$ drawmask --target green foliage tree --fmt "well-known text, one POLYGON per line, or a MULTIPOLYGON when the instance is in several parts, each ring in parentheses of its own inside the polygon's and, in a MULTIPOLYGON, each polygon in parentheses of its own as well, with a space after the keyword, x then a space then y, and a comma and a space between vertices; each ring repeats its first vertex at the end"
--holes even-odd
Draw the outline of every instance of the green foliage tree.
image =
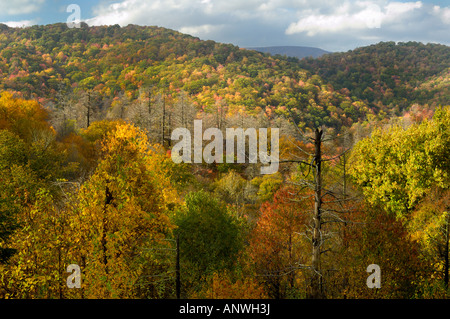
POLYGON ((201 284, 201 280, 218 271, 231 270, 236 266, 237 258, 238 254, 242 247, 243 241, 241 220, 234 215, 220 202, 205 191, 191 192, 185 198, 185 205, 175 213, 174 222, 177 227, 175 231, 175 236, 179 236, 180 247, 181 281, 185 290, 193 289, 194 291, 201 284))
POLYGON ((354 163, 350 168, 350 174, 354 180, 362 189, 364 194, 370 203, 384 205, 389 212, 401 218, 407 216, 415 207, 433 185, 445 188, 449 188, 449 181, 450 163, 447 155, 450 150, 450 106, 437 109, 432 121, 426 121, 413 125, 406 130, 399 126, 395 126, 386 131, 379 129, 373 132, 371 136, 357 143, 351 155, 354 163))
POLYGON ((351 155, 353 163, 350 169, 350 174, 355 182, 360 186, 366 199, 371 205, 380 206, 399 221, 421 248, 419 259, 424 259, 427 270, 418 284, 418 295, 427 296, 445 296, 449 279, 449 251, 448 246, 449 226, 447 213, 450 165, 448 156, 450 149, 450 107, 442 107, 437 109, 432 120, 414 124, 405 130, 399 126, 395 126, 385 131, 377 130, 371 136, 357 143, 351 155))

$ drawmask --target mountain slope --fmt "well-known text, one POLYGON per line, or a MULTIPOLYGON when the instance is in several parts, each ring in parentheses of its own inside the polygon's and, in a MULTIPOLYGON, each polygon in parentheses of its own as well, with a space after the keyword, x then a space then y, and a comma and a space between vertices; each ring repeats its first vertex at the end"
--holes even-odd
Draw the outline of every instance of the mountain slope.
POLYGON ((402 111, 414 103, 423 104, 450 104, 450 92, 448 83, 443 80, 448 77, 450 62, 450 47, 438 44, 425 44, 414 42, 403 43, 384 42, 342 53, 334 53, 323 56, 317 59, 304 59, 299 62, 302 67, 318 75, 338 89, 346 88, 356 97, 364 100, 372 105, 381 105, 395 107, 402 111), (424 85, 433 82, 433 86, 424 85))
POLYGON ((248 49, 254 50, 259 52, 268 53, 272 55, 279 55, 283 56, 285 55, 289 57, 295 57, 301 59, 306 57, 310 57, 315 58, 319 57, 330 52, 323 50, 319 48, 300 46, 270 46, 268 47, 249 47, 248 49))
POLYGON ((450 63, 450 48, 445 45, 413 43, 381 43, 347 52, 327 54, 317 59, 307 58, 301 60, 279 56, 272 56, 228 44, 206 41, 165 28, 130 25, 126 27, 114 26, 89 27, 84 23, 80 29, 70 29, 63 23, 25 28, 11 28, 0 25, 0 89, 12 91, 23 97, 36 99, 49 108, 61 107, 63 99, 70 97, 69 104, 73 105, 87 99, 95 99, 99 115, 92 118, 101 119, 113 107, 119 104, 128 105, 150 94, 155 100, 164 95, 169 107, 185 97, 198 111, 218 116, 218 109, 226 116, 246 115, 271 119, 275 117, 292 115, 301 127, 315 127, 322 125, 338 129, 366 119, 369 113, 381 118, 390 116, 393 112, 399 115, 413 103, 428 104, 449 104, 448 67, 450 63))
POLYGON ((338 93, 317 76, 312 76, 301 68, 297 60, 280 57, 272 57, 254 51, 241 49, 232 45, 206 41, 168 29, 130 25, 126 27, 112 26, 89 27, 84 23, 80 29, 69 29, 64 23, 43 26, 33 26, 25 29, 3 27, 0 36, 0 89, 11 90, 26 97, 37 99, 44 104, 59 103, 58 96, 76 95, 72 100, 77 101, 89 91, 99 96, 98 102, 108 109, 121 95, 133 100, 140 98, 142 89, 158 94, 164 94, 175 103, 181 93, 185 92, 192 103, 202 112, 216 112, 219 106, 232 115, 243 111, 250 115, 264 115, 269 118, 287 113, 288 108, 301 126, 325 125, 337 128, 365 118, 365 113, 370 112, 361 102, 351 98, 345 93, 338 93))

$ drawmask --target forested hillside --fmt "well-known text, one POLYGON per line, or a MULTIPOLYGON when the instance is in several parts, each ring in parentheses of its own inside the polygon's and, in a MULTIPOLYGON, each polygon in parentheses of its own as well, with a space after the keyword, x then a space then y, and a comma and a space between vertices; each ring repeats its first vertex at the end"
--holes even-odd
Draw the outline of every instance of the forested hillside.
POLYGON ((47 26, 34 26, 23 29, 3 28, 0 41, 1 88, 19 92, 22 97, 37 99, 46 106, 50 100, 58 106, 62 105, 57 96, 73 94, 72 100, 79 101, 87 92, 94 93, 102 100, 101 111, 111 106, 113 99, 123 96, 131 101, 141 97, 144 90, 151 91, 155 95, 163 92, 173 99, 178 98, 183 91, 196 106, 210 113, 220 105, 231 113, 243 112, 255 115, 261 113, 273 114, 292 109, 298 122, 311 127, 323 124, 336 128, 363 119, 368 110, 364 104, 350 98, 348 94, 335 91, 318 77, 309 75, 293 60, 272 58, 250 50, 241 49, 232 45, 206 41, 163 28, 130 25, 126 27, 112 26, 72 29, 61 23, 47 26))
MULTIPOLYGON (((275 57, 234 46, 200 39, 160 27, 116 26, 69 28, 63 23, 23 28, 0 27, 0 281, 0 298, 399 298, 449 298, 450 196, 450 136, 449 47, 440 45, 382 43, 348 52, 331 54, 318 59, 275 57), (211 129, 242 128, 249 135, 243 151, 229 161, 219 153, 219 161, 175 162, 173 133, 179 128, 187 128, 194 138, 201 133, 200 148, 216 153, 221 142, 211 129), (262 175, 263 162, 250 162, 251 129, 258 133, 252 143, 272 155, 279 149, 278 172, 262 175), (376 264, 381 270, 381 286, 368 284, 368 266, 376 264), (69 264, 79 267, 81 282, 68 282, 69 264), (203 120, 199 132, 195 132, 194 120, 203 120), (241 154, 244 163, 236 163, 241 154), (265 131, 266 145, 261 143, 265 131)), ((197 148, 196 142, 182 150, 190 151, 197 148)))
POLYGON ((397 115, 415 103, 432 105, 447 104, 450 88, 448 80, 450 69, 450 47, 439 44, 425 44, 414 42, 399 43, 391 42, 384 42, 346 52, 329 54, 317 59, 305 59, 299 62, 301 66, 320 76, 338 90, 345 88, 351 91, 352 96, 365 101, 372 107, 389 111, 394 110, 397 115))

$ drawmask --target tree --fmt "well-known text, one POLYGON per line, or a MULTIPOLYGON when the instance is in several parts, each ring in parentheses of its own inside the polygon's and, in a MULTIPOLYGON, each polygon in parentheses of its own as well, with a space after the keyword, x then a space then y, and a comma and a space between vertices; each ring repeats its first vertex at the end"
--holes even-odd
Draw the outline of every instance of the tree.
POLYGON ((294 202, 293 189, 285 187, 277 191, 273 198, 273 202, 267 201, 262 204, 260 209, 261 213, 255 227, 250 235, 249 254, 255 269, 255 274, 264 287, 269 297, 274 298, 299 297, 299 288, 304 282, 305 278, 298 275, 299 270, 305 268, 305 264, 309 259, 306 252, 307 246, 305 239, 300 235, 305 231, 306 215, 298 212, 305 208, 303 203, 294 202))
POLYGON ((153 88, 140 88, 138 98, 131 103, 129 107, 129 119, 139 127, 143 130, 147 131, 150 140, 155 143, 159 141, 158 140, 155 135, 154 128, 156 124, 156 94, 153 88))
POLYGON ((333 254, 327 255, 327 262, 333 262, 333 267, 328 275, 327 293, 331 298, 388 299, 410 299, 424 296, 423 292, 426 288, 426 282, 430 277, 430 265, 422 258, 418 242, 410 237, 410 233, 406 226, 394 216, 379 206, 374 206, 361 200, 346 217, 347 223, 345 227, 345 234, 341 237, 342 243, 333 254), (368 288, 366 283, 370 273, 367 272, 367 267, 372 264, 379 265, 381 272, 381 288, 368 288))
POLYGON ((227 271, 219 273, 215 273, 208 278, 208 282, 204 289, 199 292, 192 295, 192 299, 260 299, 267 298, 267 295, 263 289, 254 278, 247 277, 243 278, 234 279, 227 271))
POLYGON ((37 102, 14 98, 10 93, 2 93, 0 100, 0 217, 1 230, 0 241, 3 247, 0 248, 0 257, 4 262, 17 248, 8 238, 12 235, 14 230, 24 227, 21 223, 23 216, 34 204, 37 199, 36 195, 39 189, 48 189, 52 195, 56 194, 55 188, 52 184, 57 178, 61 178, 71 169, 68 164, 65 168, 66 152, 55 142, 55 133, 47 121, 48 117, 47 111, 37 102))
POLYGON ((150 259, 156 258, 148 249, 156 242, 162 241, 170 234, 173 227, 168 216, 168 207, 176 202, 177 197, 162 163, 167 157, 157 148, 149 148, 147 136, 133 125, 120 124, 103 139, 102 157, 93 175, 81 188, 79 193, 78 222, 74 224, 77 239, 80 243, 78 264, 84 265, 85 296, 103 298, 133 297, 138 289, 136 286, 143 272, 141 261, 145 256, 150 259))
POLYGON ((179 95, 173 107, 173 127, 182 127, 187 128, 191 130, 193 127, 193 122, 196 117, 197 111, 192 103, 188 94, 182 91, 179 95))
POLYGON ((69 224, 72 216, 70 211, 55 204, 57 202, 49 190, 41 188, 34 193, 35 201, 17 214, 17 221, 20 226, 14 233, 10 239, 10 245, 16 252, 2 270, 0 280, 0 295, 4 298, 64 298, 72 294, 65 289, 66 267, 72 262, 71 247, 74 243, 69 230, 69 224))
POLYGON ((60 140, 70 134, 75 132, 77 128, 76 125, 76 117, 74 104, 71 99, 73 96, 73 92, 71 92, 64 87, 64 84, 60 84, 57 94, 56 99, 56 103, 54 107, 51 111, 51 122, 57 133, 60 140))
POLYGON ((449 183, 450 162, 447 155, 450 150, 450 107, 444 107, 436 110, 435 114, 432 120, 413 125, 406 130, 397 125, 385 131, 379 130, 374 131, 371 136, 364 139, 357 143, 351 154, 351 160, 354 164, 350 168, 349 172, 355 183, 361 187, 364 194, 368 201, 373 204, 381 204, 391 213, 396 215, 400 218, 407 218, 432 186, 447 188, 449 183))
POLYGON ((111 104, 111 106, 109 110, 108 111, 108 116, 106 116, 110 119, 117 119, 124 120, 129 117, 128 116, 130 106, 130 101, 129 97, 125 94, 120 92, 119 96, 115 97, 111 104))
POLYGON ((424 121, 413 125, 406 129, 399 126, 395 126, 385 131, 378 130, 369 138, 365 138, 356 145, 351 155, 353 162, 350 171, 352 178, 361 189, 370 205, 380 206, 402 223, 410 232, 413 238, 421 244, 423 254, 429 265, 433 265, 438 273, 443 274, 442 287, 448 287, 449 266, 448 257, 448 222, 446 201, 448 196, 450 164, 447 154, 450 150, 450 107, 437 108, 431 121, 424 121))
POLYGON ((315 150, 313 170, 314 178, 314 209, 313 218, 312 243, 313 248, 312 253, 312 259, 311 264, 313 272, 312 285, 312 295, 314 299, 322 295, 322 275, 320 271, 320 262, 321 248, 323 241, 322 236, 322 168, 322 153, 321 148, 323 131, 316 128, 314 140, 315 150))
POLYGON ((242 246, 242 228, 240 220, 234 215, 228 211, 226 207, 213 197, 204 191, 200 191, 189 193, 185 198, 185 204, 181 209, 177 211, 174 217, 174 222, 177 227, 174 235, 179 236, 180 246, 181 281, 185 291, 196 286, 201 278, 207 277, 215 272, 233 269, 236 257, 242 246))
POLYGON ((325 248, 325 246, 335 235, 333 228, 333 224, 346 222, 342 215, 349 211, 343 204, 355 198, 344 195, 339 185, 330 174, 330 169, 341 156, 346 153, 349 149, 344 150, 338 154, 326 155, 328 152, 324 146, 325 142, 335 140, 336 137, 325 138, 326 133, 323 128, 316 128, 309 137, 298 129, 299 136, 305 147, 303 148, 299 142, 296 146, 297 152, 301 152, 301 157, 296 156, 279 161, 287 163, 293 162, 298 164, 298 170, 291 182, 297 189, 298 197, 297 201, 304 202, 312 201, 314 208, 301 212, 308 214, 310 217, 307 228, 304 233, 305 237, 309 239, 311 243, 311 258, 306 268, 311 270, 310 283, 308 298, 325 298, 323 265, 321 261, 323 254, 331 250, 331 247, 325 248), (327 229, 323 228, 326 223, 327 229))
POLYGON ((38 140, 42 140, 43 142, 47 143, 53 139, 54 131, 49 125, 47 121, 50 118, 48 112, 36 101, 14 98, 12 94, 7 92, 3 92, 0 97, 0 129, 6 129, 16 134, 27 143, 31 143, 38 140))
POLYGON ((448 292, 449 280, 449 271, 450 266, 449 262, 450 228, 450 191, 437 188, 433 188, 426 196, 415 211, 411 214, 411 220, 408 224, 408 228, 412 235, 412 238, 419 242, 425 254, 432 264, 436 265, 437 276, 429 276, 432 277, 441 277, 444 290, 448 292))
POLYGON ((101 97, 98 92, 91 89, 76 92, 73 98, 76 99, 73 106, 75 109, 75 113, 77 125, 78 128, 88 128, 91 124, 93 122, 101 118, 102 104, 101 97))
MULTIPOLYGON (((17 182, 18 175, 24 173, 19 170, 27 163, 26 147, 25 143, 16 135, 7 130, 0 130, 0 179, 1 183, 0 204, 0 243, 4 244, 17 226, 16 218, 16 214, 20 212, 22 205, 25 205, 26 201, 22 196, 18 196, 19 194, 23 195, 22 191, 25 190, 17 182)), ((11 255, 14 250, 6 246, 0 248, 0 262, 5 262, 11 255)))
POLYGON ((248 187, 249 188, 248 182, 241 176, 233 170, 231 170, 225 174, 219 179, 215 181, 213 185, 215 190, 215 194, 224 202, 233 207, 233 209, 237 212, 242 216, 244 215, 245 205, 248 201, 249 193, 248 187))

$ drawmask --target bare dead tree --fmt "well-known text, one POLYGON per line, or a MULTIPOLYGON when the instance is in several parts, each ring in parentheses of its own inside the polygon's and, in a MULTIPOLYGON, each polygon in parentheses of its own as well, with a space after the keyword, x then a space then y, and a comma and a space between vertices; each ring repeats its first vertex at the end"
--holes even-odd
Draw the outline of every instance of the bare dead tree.
POLYGON ((349 211, 343 207, 344 202, 355 199, 346 195, 345 164, 345 156, 351 148, 346 148, 338 154, 330 156, 324 154, 323 143, 336 139, 336 137, 326 137, 326 130, 322 127, 315 128, 313 132, 308 136, 300 130, 291 116, 291 118, 297 130, 297 135, 301 141, 309 143, 313 145, 313 150, 307 150, 295 144, 295 146, 301 155, 294 158, 280 160, 280 163, 296 163, 307 169, 297 181, 291 182, 298 188, 298 195, 296 201, 313 200, 313 207, 312 212, 305 212, 311 215, 310 223, 306 226, 306 230, 303 235, 311 242, 311 263, 301 268, 311 270, 310 285, 307 297, 316 299, 326 297, 324 286, 324 272, 322 264, 322 255, 331 250, 324 245, 337 235, 330 226, 325 229, 325 225, 329 225, 333 223, 348 223, 343 214, 349 211), (334 184, 330 181, 324 179, 324 166, 327 162, 338 161, 343 158, 344 164, 343 187, 338 187, 338 183, 334 184))
POLYGON ((103 109, 103 105, 105 102, 100 95, 96 92, 91 90, 75 92, 71 95, 71 107, 73 110, 73 118, 76 122, 77 128, 88 128, 91 124, 93 122, 103 118, 104 114, 102 113, 103 109))
POLYGON ((158 90, 154 87, 148 87, 146 88, 141 88, 140 93, 138 98, 128 104, 125 118, 136 124, 141 128, 147 131, 149 139, 152 143, 160 143, 161 145, 170 146, 171 142, 171 132, 173 128, 182 122, 188 122, 190 112, 188 102, 182 101, 174 104, 171 98, 164 91, 158 90))
POLYGON ((56 96, 56 103, 51 110, 51 122, 52 126, 56 129, 59 139, 67 135, 75 130, 75 116, 74 107, 71 98, 71 92, 67 92, 66 88, 61 84, 58 89, 56 96))
POLYGON ((158 110, 159 96, 156 92, 154 87, 142 87, 139 91, 139 95, 137 99, 131 102, 128 108, 127 119, 142 129, 146 131, 150 141, 154 143, 159 142, 159 129, 158 110))
POLYGON ((108 119, 119 119, 124 120, 128 118, 129 118, 130 107, 131 101, 130 99, 125 93, 121 92, 115 99, 112 104, 108 111, 107 118, 108 119))
MULTIPOLYGON (((182 91, 178 96, 170 110, 171 112, 171 129, 176 128, 186 128, 192 132, 193 130, 193 125, 195 118, 196 120, 197 112, 196 108, 191 102, 187 93, 182 91)), ((171 130, 169 133, 171 134, 171 130)))

